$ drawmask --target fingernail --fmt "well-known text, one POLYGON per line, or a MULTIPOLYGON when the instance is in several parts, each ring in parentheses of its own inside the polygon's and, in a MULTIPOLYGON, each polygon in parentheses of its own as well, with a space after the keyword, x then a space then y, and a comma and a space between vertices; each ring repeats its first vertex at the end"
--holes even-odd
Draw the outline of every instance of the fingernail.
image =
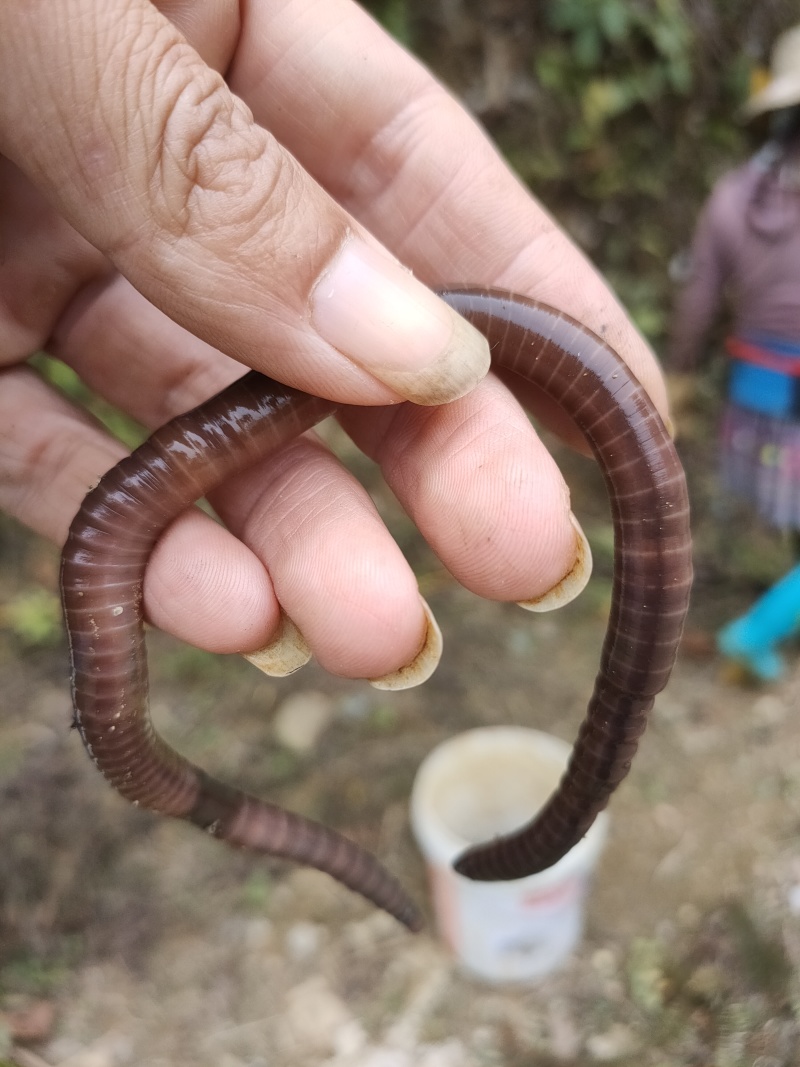
POLYGON ((274 639, 265 647, 250 653, 242 653, 244 658, 270 677, 284 677, 292 674, 306 664, 311 659, 311 651, 299 630, 289 617, 282 611, 274 639))
POLYGON ((426 621, 426 630, 421 649, 410 663, 394 672, 377 679, 370 679, 370 685, 381 690, 400 690, 414 687, 424 682, 432 675, 441 658, 443 643, 441 631, 426 601, 420 597, 426 621))
POLYGON ((527 601, 518 602, 518 605, 526 610, 537 612, 545 612, 557 609, 569 603, 581 593, 587 584, 592 572, 592 558, 590 546, 583 531, 574 515, 570 513, 570 520, 576 532, 576 560, 569 572, 552 588, 541 596, 527 601))
POLYGON ((488 343, 484 337, 404 268, 385 253, 355 236, 348 240, 317 283, 311 298, 311 322, 323 339, 404 398, 420 404, 434 405, 452 401, 470 391, 487 373, 490 361, 488 343))

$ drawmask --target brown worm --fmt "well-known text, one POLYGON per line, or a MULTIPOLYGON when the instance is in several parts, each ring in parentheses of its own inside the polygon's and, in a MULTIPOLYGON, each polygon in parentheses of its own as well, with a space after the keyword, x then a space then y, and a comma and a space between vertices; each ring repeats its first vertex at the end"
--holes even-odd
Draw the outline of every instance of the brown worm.
MULTIPOLYGON (((85 499, 71 527, 62 560, 62 594, 71 655, 74 722, 92 759, 111 784, 136 805, 189 821, 233 845, 292 859, 323 870, 415 929, 420 925, 418 912, 396 880, 370 854, 333 831, 218 782, 173 751, 154 730, 148 711, 148 682, 142 606, 143 575, 151 552, 167 524, 212 488, 333 412, 334 404, 285 387, 253 371, 209 401, 163 427, 129 457, 109 471, 85 499)), ((473 289, 443 291, 443 298, 488 336, 496 368, 536 385, 569 415, 589 442, 604 473, 612 503, 615 538, 613 603, 595 688, 565 776, 545 808, 521 831, 469 850, 456 864, 461 873, 479 880, 514 879, 554 864, 582 837, 628 770, 656 693, 666 684, 679 642, 692 576, 686 483, 673 444, 646 393, 623 362, 602 340, 562 313, 510 293, 473 289)))

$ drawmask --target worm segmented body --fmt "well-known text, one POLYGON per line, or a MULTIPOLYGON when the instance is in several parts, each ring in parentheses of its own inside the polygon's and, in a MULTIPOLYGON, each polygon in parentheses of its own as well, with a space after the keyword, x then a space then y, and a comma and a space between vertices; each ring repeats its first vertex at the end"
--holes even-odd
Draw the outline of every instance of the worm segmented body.
MULTIPOLYGON (((331 413, 335 405, 250 373, 216 397, 166 425, 106 475, 85 500, 72 525, 62 560, 62 593, 71 654, 75 723, 91 757, 109 782, 129 800, 157 812, 188 820, 231 844, 296 860, 327 872, 415 929, 419 924, 418 912, 395 879, 368 853, 331 830, 216 781, 168 747, 155 732, 149 716, 142 602, 144 571, 157 539, 174 518, 230 475, 256 461, 331 413)), ((686 482, 672 443, 648 396, 619 357, 600 339, 563 314, 512 294, 478 289, 450 289, 441 295, 488 337, 495 365, 537 386, 569 415, 589 442, 604 473, 612 503, 615 537, 615 572, 612 609, 595 687, 565 776, 545 808, 521 831, 469 850, 456 864, 461 873, 480 880, 514 879, 551 866, 582 837, 629 768, 656 693, 666 684, 679 642, 692 577, 686 482)))

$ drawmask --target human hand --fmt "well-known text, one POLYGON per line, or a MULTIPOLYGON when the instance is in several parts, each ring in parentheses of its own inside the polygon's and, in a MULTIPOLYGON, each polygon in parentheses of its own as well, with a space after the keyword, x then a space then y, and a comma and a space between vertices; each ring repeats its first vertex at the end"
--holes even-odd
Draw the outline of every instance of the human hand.
MULTIPOLYGON (((380 464, 388 482, 446 566, 467 588, 498 600, 531 600, 556 584, 572 568, 577 548, 566 485, 514 399, 495 377, 484 378, 486 347, 382 251, 378 241, 429 286, 460 282, 506 287, 556 305, 602 335, 626 359, 664 411, 663 384, 652 356, 600 278, 509 172, 475 124, 441 87, 349 0, 270 0, 243 7, 233 0, 132 0, 75 0, 55 5, 33 0, 6 0, 0 7, 0 55, 6 79, 0 106, 0 374, 0 507, 59 544, 86 490, 125 450, 23 365, 41 347, 67 362, 97 393, 152 428, 230 383, 246 366, 348 405, 340 420, 355 442, 380 464), (368 317, 386 288, 405 317, 374 323, 368 317), (398 404, 407 397, 429 404, 460 397, 442 407, 398 404)), ((313 437, 303 438, 220 489, 212 499, 227 531, 195 511, 171 526, 148 567, 144 606, 152 623, 214 651, 251 650, 268 643, 283 604, 324 667, 346 676, 375 678, 412 660, 426 627, 413 576, 361 487, 313 437)))

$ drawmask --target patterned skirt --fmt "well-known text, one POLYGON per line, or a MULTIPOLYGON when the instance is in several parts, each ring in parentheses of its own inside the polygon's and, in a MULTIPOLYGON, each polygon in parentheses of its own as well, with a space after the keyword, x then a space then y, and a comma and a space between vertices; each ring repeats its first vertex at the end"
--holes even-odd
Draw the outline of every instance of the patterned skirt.
POLYGON ((800 529, 800 421, 775 417, 730 403, 725 407, 720 430, 720 476, 723 488, 748 502, 766 523, 781 529, 800 529))

